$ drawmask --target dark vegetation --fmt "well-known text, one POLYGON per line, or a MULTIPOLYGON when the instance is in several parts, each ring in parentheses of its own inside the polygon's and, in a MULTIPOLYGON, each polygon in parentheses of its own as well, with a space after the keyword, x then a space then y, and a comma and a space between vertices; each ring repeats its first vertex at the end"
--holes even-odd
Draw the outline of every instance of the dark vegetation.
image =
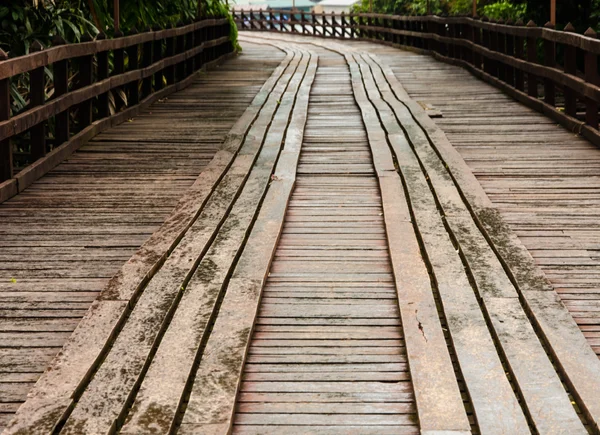
MULTIPOLYGON (((485 16, 491 19, 513 20, 522 19, 526 21, 532 20, 541 27, 550 19, 550 0, 479 0, 477 6, 478 16, 485 16)), ((557 29, 562 29, 569 22, 573 24, 578 32, 582 33, 589 27, 597 30, 600 23, 600 0, 583 0, 563 1, 557 0, 557 29)), ((427 0, 373 0, 373 12, 407 15, 424 15, 427 11, 427 0)), ((430 7, 431 13, 439 15, 454 15, 471 14, 472 8, 472 0, 430 0, 430 7)), ((365 12, 369 10, 369 0, 362 0, 356 10, 365 12)))

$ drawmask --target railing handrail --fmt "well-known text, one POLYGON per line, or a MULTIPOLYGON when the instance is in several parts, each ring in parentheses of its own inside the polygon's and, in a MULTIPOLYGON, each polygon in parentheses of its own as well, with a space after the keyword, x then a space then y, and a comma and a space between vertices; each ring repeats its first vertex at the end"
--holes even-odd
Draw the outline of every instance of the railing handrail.
POLYGON ((227 23, 227 18, 201 20, 190 24, 157 31, 152 30, 133 35, 117 37, 109 39, 96 39, 92 41, 75 43, 48 47, 44 50, 0 61, 0 80, 14 76, 18 74, 26 73, 41 66, 46 66, 62 60, 68 60, 84 56, 94 55, 101 52, 127 48, 131 46, 184 35, 202 28, 227 23))
MULTIPOLYGON (((191 75, 205 65, 233 51, 233 45, 230 39, 230 22, 228 18, 211 18, 163 30, 153 30, 107 39, 102 35, 94 41, 59 45, 45 49, 37 44, 31 54, 0 61, 0 172, 0 202, 20 191, 86 141, 101 131, 139 113, 139 108, 190 83, 191 75), (29 74, 28 105, 21 113, 11 114, 9 108, 11 104, 11 80, 22 74, 29 74), (29 149, 30 165, 15 177, 12 142, 18 139, 29 149), (50 85, 54 90, 53 97, 46 99, 44 68, 52 67, 54 71, 50 85), (52 154, 47 156, 49 150, 47 134, 48 125, 54 125, 54 140, 52 154), (113 57, 113 70, 109 70, 109 52, 113 57), (114 98, 113 114, 111 116, 110 91, 114 98), (78 78, 69 88, 69 78, 78 78), (76 134, 71 133, 72 127, 76 127, 76 134), (78 113, 73 121, 71 113, 78 113), (47 124, 54 117, 54 124, 47 124), (126 68, 126 55, 129 60, 126 68)), ((0 51, 0 58, 6 58, 6 54, 0 51)))

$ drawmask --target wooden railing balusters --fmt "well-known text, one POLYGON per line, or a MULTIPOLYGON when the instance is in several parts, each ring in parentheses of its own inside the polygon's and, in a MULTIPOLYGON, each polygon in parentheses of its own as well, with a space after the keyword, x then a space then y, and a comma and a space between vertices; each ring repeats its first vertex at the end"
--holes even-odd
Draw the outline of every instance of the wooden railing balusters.
MULTIPOLYGON (((185 77, 185 61, 180 61, 182 62, 177 63, 176 70, 176 81, 182 81, 185 77)), ((176 41, 176 55, 183 53, 185 50, 185 35, 178 35, 176 41)), ((183 26, 183 22, 177 22, 177 29, 183 26)))
MULTIPOLYGON (((514 37, 515 45, 515 58, 523 60, 524 58, 524 44, 525 40, 524 37, 518 35, 514 37)), ((517 68, 515 71, 515 85, 516 89, 522 92, 524 91, 524 74, 521 69, 517 68)), ((524 27, 524 22, 520 19, 514 24, 519 27, 524 27)))
MULTIPOLYGON (((123 74, 124 70, 124 55, 125 53, 123 48, 119 48, 114 50, 113 57, 113 71, 112 76, 123 74)), ((115 111, 118 112, 124 107, 125 102, 118 93, 123 88, 115 88, 113 91, 113 95, 115 107, 115 111)), ((119 38, 123 37, 123 33, 120 31, 116 31, 114 37, 119 38)))
MULTIPOLYGON (((138 43, 133 45, 129 46, 126 50, 128 58, 128 71, 134 71, 138 69, 139 65, 138 59, 139 57, 139 47, 138 43)), ((128 104, 129 107, 139 103, 139 80, 134 80, 127 86, 128 104)), ((134 26, 128 33, 129 36, 137 35, 137 30, 134 26)))
MULTIPOLYGON (((191 56, 185 61, 186 67, 186 77, 190 76, 195 70, 194 61, 196 56, 191 56)), ((194 40, 194 32, 189 32, 186 36, 186 46, 185 50, 188 51, 193 49, 195 45, 194 40)), ((222 36, 220 31, 218 37, 222 36)), ((154 61, 160 60, 155 58, 154 61)), ((156 46, 156 40, 155 43, 156 46)), ((156 82, 155 85, 156 87, 156 82)))
MULTIPOLYGON (((12 178, 13 174, 13 155, 12 144, 10 138, 0 140, 0 183, 1 183, 12 178)), ((9 120, 11 115, 10 110, 10 81, 9 77, 4 79, 0 79, 0 122, 9 120)), ((7 54, 0 48, 0 62, 8 59, 7 54)))
MULTIPOLYGON (((163 39, 158 38, 153 41, 153 62, 157 62, 163 59, 162 53, 163 49, 163 39)), ((163 86, 163 69, 159 69, 154 75, 153 79, 154 81, 154 91, 162 90, 163 86)), ((156 32, 163 30, 159 27, 155 27, 153 30, 156 32)), ((190 32, 191 36, 196 32, 190 32)), ((192 63, 195 57, 191 57, 192 63)))
MULTIPOLYGON (((553 68, 556 66, 556 46, 555 42, 547 39, 543 39, 544 59, 544 65, 553 68)), ((555 86, 553 81, 549 78, 544 78, 543 82, 544 84, 544 100, 547 104, 551 106, 555 106, 555 86)), ((550 29, 554 29, 554 25, 549 22, 543 27, 550 29)))
MULTIPOLYGON (((102 51, 97 53, 97 80, 100 81, 107 79, 109 76, 109 72, 108 51, 102 51)), ((108 94, 107 92, 98 96, 97 105, 97 118, 100 119, 104 118, 110 115, 110 110, 108 94)), ((56 92, 57 85, 56 68, 56 62, 54 65, 54 78, 55 94, 56 92)), ((99 40, 105 40, 106 36, 101 32, 96 39, 99 40)), ((58 122, 56 122, 55 128, 58 133, 58 122)), ((64 142, 66 140, 60 140, 58 143, 64 142)))
MULTIPOLYGON (((69 61, 65 59, 53 63, 54 94, 54 98, 58 98, 68 92, 69 69, 69 61)), ((59 113, 55 117, 55 147, 70 139, 70 110, 68 109, 59 113)), ((107 78, 109 73, 108 56, 108 52, 105 51, 98 54, 98 72, 99 80, 107 78)), ((108 92, 99 96, 99 117, 105 113, 107 117, 109 113, 109 107, 108 92)), ((62 37, 58 36, 53 39, 53 46, 58 46, 67 44, 62 37)))
MULTIPOLYGON (((537 54, 537 38, 533 35, 530 34, 527 38, 527 61, 534 64, 538 63, 537 54)), ((538 80, 536 76, 531 73, 527 73, 527 81, 528 95, 534 98, 538 98, 538 80)), ((537 27, 533 21, 529 21, 526 28, 533 29, 537 27)))
MULTIPOLYGON (((19 136, 20 140, 30 151, 29 162, 45 157, 50 145, 55 148, 65 144, 70 144, 64 150, 68 153, 80 146, 90 136, 111 126, 112 122, 91 123, 111 117, 110 94, 114 96, 115 112, 121 112, 127 102, 128 110, 144 99, 144 105, 156 100, 150 98, 152 94, 163 89, 166 81, 170 85, 189 76, 202 65, 199 60, 201 39, 197 36, 206 29, 216 30, 211 47, 207 48, 212 60, 232 51, 233 47, 229 39, 229 23, 225 18, 202 23, 192 23, 183 28, 166 30, 158 29, 140 34, 134 31, 126 38, 119 32, 115 32, 115 39, 109 40, 101 33, 95 41, 88 35, 84 35, 81 43, 66 46, 61 38, 55 38, 52 46, 39 53, 42 48, 38 41, 32 44, 31 54, 9 60, 4 52, 0 53, 0 181, 11 179, 15 174, 12 145, 13 138, 19 136), (12 77, 19 74, 29 74, 28 107, 12 119, 10 111, 11 105, 10 84, 12 77), (76 111, 75 127, 78 134, 76 138, 70 138, 70 112, 76 111), (47 128, 50 118, 54 118, 54 138, 47 140, 47 128), (70 64, 77 72, 73 88, 69 90, 70 64), (139 69, 138 60, 141 44, 143 71, 139 69), (53 90, 53 97, 46 102, 48 89, 53 90), (138 94, 141 76, 143 95, 138 94), (46 77, 46 67, 52 71, 52 75, 46 77), (125 72, 125 52, 129 61, 125 72), (111 51, 113 70, 109 71, 111 51), (180 74, 175 75, 176 68, 180 68, 180 74), (166 53, 162 52, 166 44, 166 53), (177 47, 176 42, 183 43, 177 47)), ((20 182, 0 186, 0 197, 6 198, 25 188, 34 180, 45 173, 51 165, 42 164, 33 166, 28 174, 20 182)), ((116 122, 123 122, 123 117, 116 116, 116 122)), ((134 110, 129 112, 133 115, 139 113, 134 110)), ((169 92, 175 91, 174 86, 169 92)))
MULTIPOLYGON (((44 104, 45 100, 45 77, 44 66, 33 69, 30 73, 30 102, 29 107, 30 109, 44 104)), ((45 122, 41 122, 30 129, 30 150, 32 162, 46 155, 46 133, 45 122)), ((38 52, 44 49, 37 39, 29 48, 32 53, 38 52)), ((85 67, 82 72, 81 64, 80 67, 80 81, 82 74, 85 78, 85 67)), ((80 115, 85 108, 80 105, 79 111, 80 115)))
MULTIPOLYGON (((600 86, 600 78, 598 74, 598 55, 589 51, 586 51, 584 61, 585 78, 586 82, 596 86, 600 86)), ((594 129, 598 129, 599 120, 598 113, 599 106, 598 102, 588 97, 585 98, 586 112, 586 124, 590 126, 594 129)), ((597 38, 597 33, 592 28, 588 28, 584 34, 584 36, 591 38, 597 38)))

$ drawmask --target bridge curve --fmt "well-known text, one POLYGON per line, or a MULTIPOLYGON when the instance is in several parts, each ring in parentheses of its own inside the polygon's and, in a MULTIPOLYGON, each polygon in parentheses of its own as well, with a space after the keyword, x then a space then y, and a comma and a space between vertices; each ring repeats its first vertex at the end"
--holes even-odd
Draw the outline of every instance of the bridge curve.
MULTIPOLYGON (((240 37, 248 53, 226 63, 216 82, 234 80, 259 56, 254 84, 264 83, 244 112, 235 112, 212 141, 223 142, 166 222, 184 222, 177 233, 160 228, 125 265, 108 284, 9 424, 6 433, 167 433, 282 433, 575 433, 598 432, 600 365, 597 355, 594 270, 594 210, 595 178, 586 175, 594 170, 598 151, 590 144, 475 79, 462 70, 416 54, 369 43, 250 32, 240 37), (257 47, 269 53, 271 76, 257 47), (157 261, 155 246, 165 251, 157 261)), ((184 100, 196 98, 193 87, 179 94, 184 100)), ((255 92, 242 84, 248 103, 255 92)), ((206 95, 206 83, 198 83, 198 95, 206 95)), ((166 109, 154 105, 153 115, 166 109)))

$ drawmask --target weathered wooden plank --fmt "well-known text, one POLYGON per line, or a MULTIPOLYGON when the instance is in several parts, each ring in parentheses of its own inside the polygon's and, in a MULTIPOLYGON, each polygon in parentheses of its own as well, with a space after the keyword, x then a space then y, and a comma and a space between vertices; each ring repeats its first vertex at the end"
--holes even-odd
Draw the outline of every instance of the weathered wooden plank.
MULTIPOLYGON (((488 433, 518 432, 527 430, 527 422, 505 374, 494 343, 459 257, 447 234, 436 206, 435 199, 427 184, 426 174, 422 174, 417 160, 403 134, 390 135, 390 141, 397 158, 399 167, 403 174, 416 222, 435 276, 455 350, 465 380, 480 429, 488 433)), ((385 92, 383 77, 375 72, 366 81, 371 84, 370 98, 380 103, 375 103, 380 110, 389 110, 382 102, 381 98, 385 99, 398 115, 399 110, 389 92, 385 92)), ((394 118, 388 115, 384 124, 388 128, 388 124, 395 124, 394 118)), ((409 120, 402 119, 404 129, 409 124, 409 120)), ((363 67, 363 77, 371 72, 363 67)))
POLYGON ((519 384, 531 416, 537 426, 543 428, 554 417, 557 421, 548 427, 570 427, 570 431, 579 432, 583 430, 581 423, 570 403, 570 401, 536 337, 525 313, 516 299, 517 295, 505 276, 504 271, 493 255, 484 254, 489 248, 483 238, 478 242, 464 237, 468 230, 471 234, 479 234, 479 230, 473 224, 458 192, 452 184, 443 165, 433 163, 437 157, 423 133, 416 125, 412 129, 410 116, 403 115, 401 111, 406 109, 394 107, 395 112, 401 121, 406 120, 404 126, 429 175, 431 182, 446 213, 446 218, 466 258, 499 338, 516 380, 519 384), (529 388, 537 383, 527 378, 535 375, 540 381, 549 382, 541 390, 529 388), (518 329, 523 340, 515 340, 515 335, 511 333, 505 334, 498 332, 507 328, 518 329), (543 372, 536 373, 523 359, 526 357, 538 360, 532 365, 543 372), (509 312, 494 302, 501 301, 506 304, 512 304, 509 312), (538 404, 544 400, 551 400, 540 409, 538 404), (528 350, 524 352, 517 349, 522 343, 528 350), (489 265, 486 272, 479 268, 485 264, 489 265), (525 346, 525 336, 529 337, 525 346), (554 379, 551 388, 550 379, 554 379), (547 411, 554 407, 549 415, 547 411), (498 279, 505 279, 503 283, 498 279), (511 288, 514 293, 511 297, 511 288))
POLYGON ((421 254, 400 180, 396 172, 385 138, 385 134, 379 124, 376 108, 372 106, 358 65, 352 56, 347 55, 356 100, 361 108, 363 119, 370 137, 370 145, 373 152, 374 162, 379 178, 391 256, 403 321, 404 333, 410 365, 421 430, 456 431, 469 431, 470 427, 462 401, 438 315, 432 291, 430 278, 421 254))
MULTIPOLYGON (((259 165, 258 174, 253 177, 250 171, 257 159, 265 164, 277 156, 278 151, 265 146, 262 150, 263 137, 268 141, 273 114, 279 106, 279 99, 291 92, 292 84, 286 91, 286 85, 293 80, 295 67, 290 65, 283 74, 249 132, 239 152, 225 176, 221 180, 197 219, 186 233, 160 269, 150 280, 123 329, 116 338, 109 353, 82 395, 64 427, 64 433, 86 431, 106 431, 113 426, 118 427, 123 423, 129 392, 136 387, 144 374, 156 340, 161 340, 161 333, 168 325, 171 316, 177 308, 181 296, 204 256, 213 238, 226 222, 232 205, 240 194, 241 208, 248 194, 244 195, 247 187, 252 190, 260 180, 269 178, 270 170, 261 170, 259 165), (140 335, 146 338, 143 342, 139 342, 140 335)), ((219 271, 221 279, 225 278, 226 271, 219 271)), ((251 196, 255 203, 259 199, 251 196)))
MULTIPOLYGON (((93 362, 101 353, 102 344, 99 348, 92 346, 86 347, 86 352, 82 352, 81 355, 82 359, 78 360, 79 364, 71 366, 67 366, 64 370, 59 370, 55 367, 52 372, 57 375, 57 378, 61 378, 63 381, 60 388, 55 388, 53 392, 46 393, 51 395, 51 397, 61 397, 68 398, 78 387, 80 382, 84 381, 89 374, 86 372, 91 368, 93 368, 93 362)), ((36 426, 35 422, 36 420, 33 409, 39 408, 40 413, 47 416, 51 413, 50 408, 54 407, 55 410, 60 408, 65 409, 68 403, 61 399, 57 400, 51 399, 47 400, 41 395, 37 406, 35 403, 37 399, 32 398, 29 400, 28 405, 23 408, 23 420, 17 419, 13 427, 17 428, 24 427, 28 427, 28 430, 33 430, 30 428, 36 426), (33 414, 29 414, 32 418, 26 417, 30 411, 33 414), (47 406, 47 410, 43 408, 47 406)), ((250 113, 249 115, 243 116, 239 123, 235 126, 230 135, 233 138, 241 138, 244 132, 245 126, 249 126, 255 116, 250 113)), ((261 106, 260 102, 265 100, 269 92, 269 88, 273 86, 275 83, 272 79, 264 88, 265 91, 255 99, 254 104, 249 110, 249 112, 256 112, 261 106)), ((142 172, 138 178, 141 181, 136 181, 140 186, 144 186, 144 190, 148 190, 147 185, 141 184, 139 182, 146 183, 153 180, 142 172)), ((213 134, 214 139, 217 143, 222 141, 224 136, 228 132, 220 130, 215 130, 213 134)), ((105 344, 111 333, 114 327, 114 324, 106 325, 104 338, 105 344)), ((132 264, 132 271, 141 272, 141 278, 146 277, 144 267, 137 268, 138 264, 132 264)), ((56 411, 53 415, 57 416, 54 421, 50 421, 53 417, 46 419, 46 423, 52 425, 60 415, 63 412, 57 413, 56 411)), ((177 228, 181 228, 181 222, 176 222, 176 219, 171 226, 167 225, 170 229, 177 228)), ((133 240, 129 249, 138 245, 143 239, 138 238, 133 240)), ((147 253, 150 260, 150 265, 154 261, 153 256, 148 250, 142 250, 142 254, 147 253)), ((180 181, 178 181, 181 187, 187 187, 193 182, 194 176, 187 181, 182 186, 180 181)), ((241 114, 247 104, 246 102, 245 104, 237 106, 238 113, 241 114)), ((112 245, 117 245, 121 243, 120 241, 115 241, 113 236, 108 243, 112 245)), ((169 99, 174 103, 181 100, 177 95, 169 99)), ((262 85, 262 81, 268 78, 263 75, 263 79, 255 79, 257 84, 262 85)), ((93 288, 97 291, 100 290, 106 281, 102 280, 100 286, 93 288)), ((223 124, 223 127, 227 129, 233 124, 234 120, 232 118, 229 125, 223 124)), ((169 141, 173 141, 174 138, 172 134, 164 137, 169 141)), ((251 93, 246 96, 248 104, 250 99, 255 96, 251 93)), ((214 109, 215 105, 214 101, 210 107, 206 107, 206 111, 214 109)), ((203 127, 203 123, 198 121, 197 128, 202 129, 203 127)), ((216 92, 220 92, 223 88, 217 87, 213 89, 216 92)), ((40 433, 45 431, 45 427, 39 426, 40 433)), ((193 207, 188 207, 185 211, 193 212, 193 207)), ((52 180, 53 176, 48 176, 43 180, 52 180)), ((282 72, 281 67, 275 75, 275 77, 282 72)), ((220 164, 223 162, 216 158, 216 163, 220 164)), ((158 177, 165 173, 160 171, 157 174, 158 177)), ((41 387, 41 391, 46 388, 42 382, 41 387)), ((84 244, 90 245, 90 241, 85 241, 84 244)), ((189 159, 189 156, 181 156, 185 159, 189 159)), ((169 207, 176 205, 172 201, 169 207)), ((168 130, 168 127, 163 127, 163 131, 168 130)), ((203 187, 199 187, 195 188, 200 191, 203 187)), ((45 284, 47 281, 42 280, 40 282, 45 284)), ((53 380, 49 380, 49 384, 52 384, 53 380)), ((4 206, 9 205, 10 202, 4 204, 4 206)), ((67 172, 65 176, 70 175, 71 174, 67 172)), ((127 124, 121 127, 126 128, 127 124)), ((229 144, 230 146, 232 142, 230 139, 229 144)), ((79 280, 84 283, 85 283, 85 280, 79 280)), ((225 72, 223 76, 228 76, 225 72)), ((176 141, 173 146, 177 146, 176 141)), ((148 237, 145 233, 143 237, 148 237)), ((64 239, 60 242, 64 244, 64 239)), ((21 283, 23 281, 20 280, 17 282, 21 283)), ((135 186, 136 182, 131 185, 135 186)), ((146 132, 150 132, 147 128, 146 132)), ((212 144, 210 148, 214 148, 212 144)), ((98 174, 102 174, 99 170, 98 174)), ((155 246, 152 242, 151 245, 155 246)), ((121 139, 123 136, 119 136, 121 139)), ((91 144, 89 147, 93 147, 91 144)), ((139 150, 133 150, 136 152, 139 150)), ((164 253, 160 253, 162 256, 164 253)), ((59 364, 63 364, 61 361, 59 364)), ((150 174, 152 176, 157 177, 151 174, 150 174)))
MULTIPOLYGON (((238 277, 237 267, 231 280, 225 281, 234 264, 235 257, 242 249, 244 238, 266 190, 292 110, 295 109, 294 102, 309 60, 304 58, 300 62, 295 74, 292 78, 269 128, 261 153, 251 172, 245 187, 216 238, 212 248, 203 259, 196 274, 200 279, 196 282, 192 280, 165 335, 164 343, 159 349, 140 388, 134 409, 122 430, 123 433, 137 433, 145 428, 146 423, 156 406, 161 406, 162 412, 160 424, 170 426, 175 423, 181 398, 194 375, 196 355, 203 339, 202 335, 191 336, 181 344, 183 334, 191 328, 198 327, 202 307, 212 307, 219 293, 214 291, 213 300, 205 301, 204 288, 219 284, 227 292, 204 351, 206 355, 200 363, 199 372, 207 360, 216 356, 211 339, 222 333, 219 328, 220 322, 225 319, 227 335, 233 335, 229 340, 234 343, 240 340, 239 332, 248 329, 247 322, 240 321, 241 308, 250 306, 247 301, 234 303, 240 307, 229 308, 229 299, 239 290, 243 299, 257 297, 256 279, 251 276, 238 277), (166 381, 171 386, 172 394, 165 394, 164 387, 166 381), (239 238, 233 247, 230 241, 237 233, 239 238), (234 321, 228 320, 228 313, 235 313, 234 321), (232 223, 231 228, 226 227, 230 218, 232 223), (174 365, 180 365, 179 369, 173 370, 174 365), (258 188, 252 185, 259 181, 258 188), (184 351, 190 353, 183 357, 184 351)), ((278 232, 263 234, 250 242, 256 248, 261 245, 258 241, 265 238, 272 238, 271 247, 267 242, 265 252, 255 252, 250 255, 262 257, 267 264, 263 267, 262 278, 266 275, 270 258, 278 232)), ((279 221, 281 225, 287 201, 285 192, 291 189, 290 182, 274 195, 281 201, 275 213, 280 215, 279 221)), ((228 338, 221 336, 217 345, 225 347, 230 363, 223 368, 231 367, 231 356, 235 349, 227 349, 228 338)), ((260 213, 251 233, 263 223, 260 213)), ((186 417, 193 412, 192 397, 186 411, 186 417)), ((214 406, 219 398, 211 396, 207 404, 214 406)), ((272 194, 265 201, 261 210, 272 211, 267 207, 272 194)), ((205 315, 205 324, 210 319, 205 315)), ((235 379, 237 373, 231 372, 235 379)), ((233 403, 234 397, 228 400, 233 403)))

